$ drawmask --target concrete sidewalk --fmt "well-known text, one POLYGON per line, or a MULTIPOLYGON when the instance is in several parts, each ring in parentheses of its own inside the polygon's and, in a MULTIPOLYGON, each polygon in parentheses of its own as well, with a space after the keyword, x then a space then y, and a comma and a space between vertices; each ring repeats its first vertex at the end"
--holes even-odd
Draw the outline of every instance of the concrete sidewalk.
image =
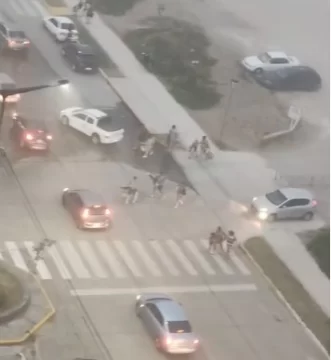
MULTIPOLYGON (((217 147, 212 144, 212 150, 215 156, 213 160, 208 162, 193 161, 188 159, 187 152, 180 150, 174 151, 173 156, 185 173, 187 177, 208 206, 220 220, 221 225, 226 229, 234 229, 241 241, 262 232, 266 239, 278 255, 293 272, 306 289, 325 312, 329 315, 329 282, 325 275, 319 270, 313 259, 309 256, 292 229, 271 236, 270 229, 280 229, 278 225, 266 225, 261 227, 245 219, 242 215, 242 208, 255 196, 266 192, 278 187, 274 180, 275 171, 267 167, 264 160, 260 157, 249 153, 220 151, 217 147)), ((115 33, 103 23, 96 13, 91 24, 83 24, 121 71, 125 78, 109 78, 104 74, 107 81, 150 132, 157 134, 166 134, 172 125, 176 124, 180 134, 181 141, 186 148, 196 139, 205 135, 203 131, 187 113, 171 96, 157 79, 143 68, 132 53, 115 33)), ((318 228, 324 224, 317 219, 309 223, 309 227, 318 228)), ((77 2, 74 0, 65 0, 70 9, 77 2)))

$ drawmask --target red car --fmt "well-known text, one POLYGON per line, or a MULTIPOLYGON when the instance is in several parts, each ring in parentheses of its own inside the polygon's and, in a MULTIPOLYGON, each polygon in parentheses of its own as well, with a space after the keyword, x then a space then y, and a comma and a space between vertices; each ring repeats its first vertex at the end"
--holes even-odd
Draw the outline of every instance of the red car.
POLYGON ((52 138, 52 136, 47 130, 44 123, 38 120, 33 119, 29 119, 16 114, 12 116, 13 123, 12 127, 10 131, 12 140, 21 148, 25 148, 33 150, 38 150, 45 151, 49 150, 50 145, 52 138))

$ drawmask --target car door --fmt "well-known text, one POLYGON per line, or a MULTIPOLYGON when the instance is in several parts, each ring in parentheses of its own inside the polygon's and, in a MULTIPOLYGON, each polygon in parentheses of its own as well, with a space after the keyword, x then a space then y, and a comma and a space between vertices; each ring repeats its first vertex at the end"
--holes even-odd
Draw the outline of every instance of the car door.
POLYGON ((292 199, 285 202, 285 203, 281 205, 277 213, 277 217, 280 219, 284 219, 296 217, 295 215, 296 211, 298 208, 298 204, 300 204, 299 199, 292 199))
POLYGON ((47 26, 49 30, 52 34, 56 34, 58 30, 58 23, 56 19, 52 18, 50 18, 47 22, 47 26))
POLYGON ((96 124, 96 119, 92 118, 93 117, 88 116, 86 121, 85 128, 85 134, 89 136, 90 136, 96 131, 96 127, 95 122, 96 124))
POLYGON ((71 193, 70 206, 69 204, 68 208, 73 218, 76 220, 80 218, 80 211, 81 213, 82 203, 80 197, 77 193, 71 193))
POLYGON ((73 113, 70 118, 70 123, 72 127, 79 131, 84 133, 85 126, 87 117, 88 116, 83 113, 79 112, 75 113, 73 113))
POLYGON ((162 316, 155 304, 147 302, 145 305, 145 311, 143 312, 142 319, 143 320, 147 330, 151 337, 155 339, 155 338, 159 337, 161 332, 160 329, 162 321, 162 316))
POLYGON ((308 206, 310 203, 309 199, 300 198, 302 199, 297 199, 295 200, 296 202, 292 209, 293 209, 293 214, 290 216, 293 218, 300 218, 304 216, 307 212, 308 210, 308 206))

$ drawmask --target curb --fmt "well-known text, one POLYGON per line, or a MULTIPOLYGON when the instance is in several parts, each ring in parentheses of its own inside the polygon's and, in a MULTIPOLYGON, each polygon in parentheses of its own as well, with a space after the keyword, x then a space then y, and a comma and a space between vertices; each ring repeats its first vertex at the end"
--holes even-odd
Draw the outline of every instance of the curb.
POLYGON ((256 267, 263 277, 265 279, 281 302, 285 305, 288 310, 295 319, 302 327, 308 335, 313 341, 320 349, 329 360, 329 354, 327 350, 313 332, 311 331, 298 314, 286 299, 282 293, 272 281, 266 274, 261 266, 257 262, 247 249, 243 243, 239 245, 241 249, 244 253, 250 260, 255 267, 256 267))
POLYGON ((36 334, 47 321, 48 321, 55 315, 56 311, 50 299, 45 290, 41 284, 38 278, 32 274, 31 274, 39 287, 50 309, 43 318, 30 329, 26 331, 24 335, 20 338, 13 339, 7 340, 0 340, 0 346, 8 346, 19 345, 25 342, 32 336, 36 334))
POLYGON ((50 15, 55 16, 65 16, 72 15, 72 11, 66 6, 65 5, 61 6, 50 6, 46 0, 43 0, 43 2, 50 15))
POLYGON ((23 292, 23 298, 21 302, 16 306, 4 312, 0 317, 0 324, 8 322, 12 319, 24 312, 30 304, 31 297, 29 292, 23 281, 16 273, 15 269, 7 270, 8 266, 5 266, 1 265, 2 268, 7 272, 14 278, 15 278, 22 288, 23 292))

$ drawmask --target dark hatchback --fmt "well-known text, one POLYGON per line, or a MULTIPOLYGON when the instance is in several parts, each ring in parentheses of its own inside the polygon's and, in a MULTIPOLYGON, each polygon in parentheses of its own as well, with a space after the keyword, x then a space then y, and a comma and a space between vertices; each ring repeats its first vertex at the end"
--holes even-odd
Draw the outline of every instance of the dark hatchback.
POLYGON ((0 23, 0 35, 1 49, 5 52, 17 52, 26 54, 30 46, 30 41, 27 37, 24 31, 20 30, 13 26, 2 23, 0 23))
POLYGON ((21 148, 24 148, 32 150, 46 151, 49 150, 50 143, 52 139, 52 135, 48 132, 43 122, 38 120, 32 119, 24 118, 18 115, 14 115, 12 119, 13 123, 10 132, 11 137, 15 144, 21 148))
POLYGON ((77 228, 82 229, 107 229, 111 224, 111 212, 104 200, 100 195, 89 190, 83 189, 64 189, 62 195, 62 204, 71 215, 76 223, 77 228))
POLYGON ((295 66, 291 67, 287 67, 275 70, 265 71, 254 75, 257 82, 263 86, 271 90, 280 91, 314 91, 318 90, 321 86, 322 82, 320 75, 313 69, 307 66, 295 66))
POLYGON ((78 43, 69 43, 65 44, 62 48, 62 54, 73 70, 79 72, 90 73, 94 73, 98 71, 98 66, 97 59, 90 46, 85 44, 78 43))

